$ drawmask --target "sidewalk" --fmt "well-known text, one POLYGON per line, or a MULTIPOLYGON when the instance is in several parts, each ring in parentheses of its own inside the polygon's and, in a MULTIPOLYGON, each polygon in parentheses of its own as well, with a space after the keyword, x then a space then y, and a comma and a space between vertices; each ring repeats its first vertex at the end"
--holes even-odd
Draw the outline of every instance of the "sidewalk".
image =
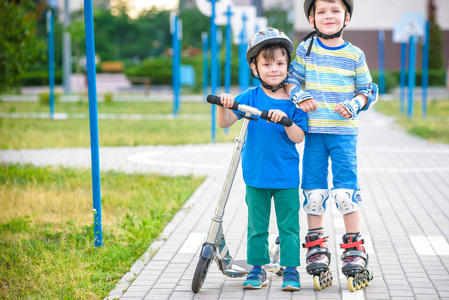
MULTIPOLYGON (((334 276, 333 285, 319 292, 314 289, 311 276, 305 273, 305 251, 301 249, 301 292, 281 292, 282 278, 271 274, 268 289, 244 291, 241 286, 245 278, 236 279, 226 278, 213 263, 201 290, 198 294, 193 294, 190 288, 201 245, 209 227, 233 150, 233 144, 216 144, 173 146, 150 146, 107 148, 100 148, 100 165, 103 170, 116 169, 129 173, 157 173, 171 175, 193 174, 207 176, 206 180, 169 224, 159 238, 120 281, 107 298, 134 299, 424 299, 449 299, 449 145, 433 144, 409 136, 393 124, 392 120, 372 110, 361 114, 361 133, 359 137, 359 173, 363 195, 361 229, 370 259, 369 264, 375 278, 368 287, 352 293, 347 289, 346 279, 341 272, 340 250, 339 246, 344 230, 342 218, 330 200, 325 218, 325 229, 330 238, 328 245, 332 253, 331 270, 334 276)), ((239 171, 231 192, 223 223, 227 242, 234 259, 246 259, 246 207, 244 201, 244 185, 239 171)), ((9 151, 0 149, 0 161, 30 163, 37 165, 59 165, 90 168, 90 148, 75 149, 53 149, 9 151)), ((301 239, 305 236, 307 230, 305 214, 301 211, 301 239)), ((272 219, 271 235, 276 237, 276 228, 272 219)))

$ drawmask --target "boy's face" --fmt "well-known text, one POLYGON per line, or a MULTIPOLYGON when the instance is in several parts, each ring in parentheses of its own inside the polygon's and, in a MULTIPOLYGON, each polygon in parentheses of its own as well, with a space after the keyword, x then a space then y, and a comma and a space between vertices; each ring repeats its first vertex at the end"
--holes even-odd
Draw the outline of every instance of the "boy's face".
POLYGON ((266 83, 274 87, 282 83, 285 79, 287 75, 288 69, 287 57, 284 51, 279 48, 275 50, 273 59, 266 59, 263 55, 261 51, 256 59, 257 65, 257 70, 255 64, 251 62, 251 68, 254 74, 254 75, 258 76, 266 83))
POLYGON ((346 8, 342 0, 338 0, 333 2, 334 3, 321 0, 315 0, 315 8, 312 13, 309 17, 309 22, 313 28, 314 24, 318 30, 322 33, 326 35, 331 35, 336 33, 340 31, 344 25, 346 26, 349 22, 350 17, 348 13, 345 17, 346 8))

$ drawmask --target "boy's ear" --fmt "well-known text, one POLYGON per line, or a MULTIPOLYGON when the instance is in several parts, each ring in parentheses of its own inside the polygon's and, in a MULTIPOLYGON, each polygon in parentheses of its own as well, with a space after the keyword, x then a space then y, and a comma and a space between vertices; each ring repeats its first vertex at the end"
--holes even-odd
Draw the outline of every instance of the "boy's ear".
POLYGON ((351 17, 349 13, 350 12, 348 12, 345 19, 344 24, 346 26, 349 24, 351 17))
POLYGON ((250 67, 255 77, 256 76, 257 78, 258 74, 257 69, 256 70, 256 66, 253 62, 252 64, 251 62, 250 67))
POLYGON ((309 15, 309 23, 313 29, 314 27, 315 29, 314 23, 315 25, 314 21, 314 17, 311 15, 309 15))

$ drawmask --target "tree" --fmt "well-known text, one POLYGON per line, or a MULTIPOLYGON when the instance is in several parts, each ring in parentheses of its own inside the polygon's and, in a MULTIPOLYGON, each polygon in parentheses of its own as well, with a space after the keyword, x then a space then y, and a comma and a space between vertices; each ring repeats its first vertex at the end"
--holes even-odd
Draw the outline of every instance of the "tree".
POLYGON ((81 20, 74 20, 76 21, 72 21, 70 25, 69 25, 66 30, 70 34, 72 43, 72 47, 75 55, 76 61, 76 73, 81 73, 80 64, 78 63, 83 53, 84 55, 85 53, 85 23, 81 20))
POLYGON ((29 67, 31 63, 44 57, 45 49, 45 42, 36 35, 36 23, 37 17, 33 10, 35 6, 32 0, 22 0, 19 4, 13 1, 0 0, 0 93, 19 85, 19 79, 21 74, 29 67))
POLYGON ((427 8, 430 31, 429 36, 429 69, 439 70, 444 69, 445 64, 443 57, 443 48, 442 35, 441 30, 437 22, 436 17, 436 11, 437 9, 434 0, 428 0, 427 5, 428 3, 428 10, 427 8))
POLYGON ((276 28, 284 32, 287 36, 292 37, 294 37, 293 21, 291 19, 289 15, 289 11, 278 7, 271 7, 271 8, 265 11, 264 14, 268 21, 268 26, 276 28))
MULTIPOLYGON (((183 47, 187 47, 189 45, 201 49, 202 45, 202 41, 201 36, 202 32, 210 32, 210 18, 205 16, 198 10, 197 6, 192 7, 183 9, 180 13, 180 19, 182 20, 183 28, 183 47)), ((225 30, 222 30, 224 35, 225 30)))

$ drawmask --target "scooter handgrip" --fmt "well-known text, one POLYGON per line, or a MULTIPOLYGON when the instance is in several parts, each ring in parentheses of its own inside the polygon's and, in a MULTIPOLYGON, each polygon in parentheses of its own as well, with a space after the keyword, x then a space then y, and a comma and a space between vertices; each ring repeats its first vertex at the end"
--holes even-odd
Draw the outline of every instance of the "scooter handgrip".
MULTIPOLYGON (((293 120, 292 119, 287 117, 283 117, 280 122, 277 123, 280 124, 286 127, 288 127, 292 126, 293 122, 293 120)), ((263 110, 261 115, 261 119, 263 119, 271 121, 271 119, 268 115, 268 111, 264 110, 263 110)))
MULTIPOLYGON (((220 105, 218 106, 223 106, 223 105, 220 100, 220 97, 212 94, 209 94, 207 97, 207 102, 209 102, 211 104, 220 105)), ((231 109, 236 111, 238 110, 239 102, 235 101, 234 102, 233 107, 231 109)))

